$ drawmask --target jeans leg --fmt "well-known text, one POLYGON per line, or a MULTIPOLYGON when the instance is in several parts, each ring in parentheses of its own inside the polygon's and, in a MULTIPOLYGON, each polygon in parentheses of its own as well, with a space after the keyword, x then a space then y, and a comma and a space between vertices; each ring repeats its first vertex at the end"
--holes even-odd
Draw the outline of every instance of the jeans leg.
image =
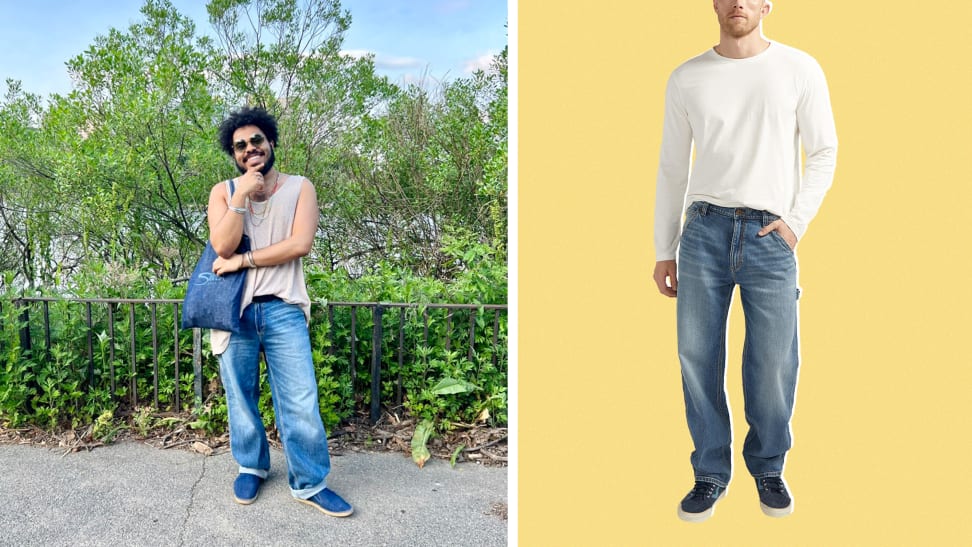
POLYGON ((325 488, 330 465, 325 428, 321 419, 316 377, 305 316, 299 306, 276 301, 258 304, 259 324, 262 331, 270 383, 277 423, 288 467, 288 480, 293 496, 304 499, 309 498, 325 488))
POLYGON ((775 232, 761 238, 755 235, 761 226, 759 221, 750 221, 745 231, 744 265, 739 272, 740 293, 746 321, 746 335, 744 344, 742 369, 746 419, 750 427, 744 443, 743 454, 748 470, 756 478, 781 475, 786 454, 792 444, 790 424, 794 406, 799 364, 797 267, 795 255, 775 232))
POLYGON ((260 391, 259 362, 259 341, 255 328, 252 306, 248 306, 241 319, 241 332, 232 335, 227 349, 218 357, 221 377, 227 400, 231 451, 240 468, 240 473, 250 473, 266 479, 270 465, 269 446, 258 406, 260 391))
POLYGON ((691 461, 696 479, 710 482, 726 487, 731 477, 732 458, 731 441, 731 420, 725 387, 726 349, 726 326, 734 286, 729 267, 729 248, 732 232, 732 219, 717 215, 704 214, 694 218, 685 228, 680 242, 678 272, 677 310, 678 344, 688 425, 694 445, 691 461))

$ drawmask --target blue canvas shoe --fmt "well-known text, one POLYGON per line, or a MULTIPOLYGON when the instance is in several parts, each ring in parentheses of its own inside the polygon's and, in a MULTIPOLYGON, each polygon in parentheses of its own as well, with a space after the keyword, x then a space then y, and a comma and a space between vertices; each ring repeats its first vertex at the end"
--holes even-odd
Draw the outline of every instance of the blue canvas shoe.
POLYGON ((787 516, 793 512, 793 501, 783 480, 781 477, 766 477, 757 479, 756 481, 760 502, 760 507, 765 515, 777 518, 787 516))
POLYGON ((726 493, 726 489, 713 483, 701 481, 696 481, 695 485, 692 489, 679 504, 677 513, 679 518, 684 521, 691 522, 703 522, 713 515, 716 502, 720 500, 726 493))
POLYGON ((337 494, 328 488, 325 488, 315 495, 308 499, 294 498, 300 502, 311 506, 328 515, 336 517, 346 517, 353 514, 353 507, 337 494))
POLYGON ((257 498, 259 489, 264 479, 256 475, 248 473, 240 473, 234 483, 234 498, 237 503, 245 505, 252 504, 257 498))

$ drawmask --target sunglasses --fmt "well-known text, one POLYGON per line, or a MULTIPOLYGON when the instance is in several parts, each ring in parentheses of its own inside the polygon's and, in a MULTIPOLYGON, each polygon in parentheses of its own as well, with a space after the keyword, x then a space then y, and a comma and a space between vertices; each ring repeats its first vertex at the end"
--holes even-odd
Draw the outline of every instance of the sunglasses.
MULTIPOLYGON (((265 136, 259 133, 256 133, 249 138, 249 144, 251 144, 258 147, 263 144, 266 139, 265 136)), ((236 152, 243 152, 247 147, 247 141, 242 139, 234 142, 233 147, 236 152)))

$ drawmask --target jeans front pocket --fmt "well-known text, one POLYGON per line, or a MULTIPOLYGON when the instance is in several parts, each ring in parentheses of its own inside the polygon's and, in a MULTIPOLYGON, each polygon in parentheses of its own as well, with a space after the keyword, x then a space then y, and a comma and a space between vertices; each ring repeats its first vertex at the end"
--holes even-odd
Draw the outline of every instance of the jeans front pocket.
POLYGON ((787 252, 792 253, 794 252, 794 249, 790 247, 789 243, 786 241, 778 231, 774 230, 774 231, 770 232, 770 236, 775 240, 780 243, 787 252))
POLYGON ((685 213, 685 220, 683 224, 682 231, 684 233, 691 223, 697 219, 700 215, 700 202, 693 202, 688 208, 685 213))

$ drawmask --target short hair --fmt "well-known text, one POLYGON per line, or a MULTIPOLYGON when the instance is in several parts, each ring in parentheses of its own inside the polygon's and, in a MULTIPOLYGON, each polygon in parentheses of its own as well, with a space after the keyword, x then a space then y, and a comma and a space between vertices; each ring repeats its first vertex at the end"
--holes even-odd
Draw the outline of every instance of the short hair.
POLYGON ((263 108, 246 106, 232 113, 221 124, 219 130, 219 140, 221 148, 228 154, 232 156, 234 152, 233 145, 233 133, 241 127, 252 125, 257 126, 264 134, 269 141, 276 145, 278 138, 278 131, 276 119, 263 108))

